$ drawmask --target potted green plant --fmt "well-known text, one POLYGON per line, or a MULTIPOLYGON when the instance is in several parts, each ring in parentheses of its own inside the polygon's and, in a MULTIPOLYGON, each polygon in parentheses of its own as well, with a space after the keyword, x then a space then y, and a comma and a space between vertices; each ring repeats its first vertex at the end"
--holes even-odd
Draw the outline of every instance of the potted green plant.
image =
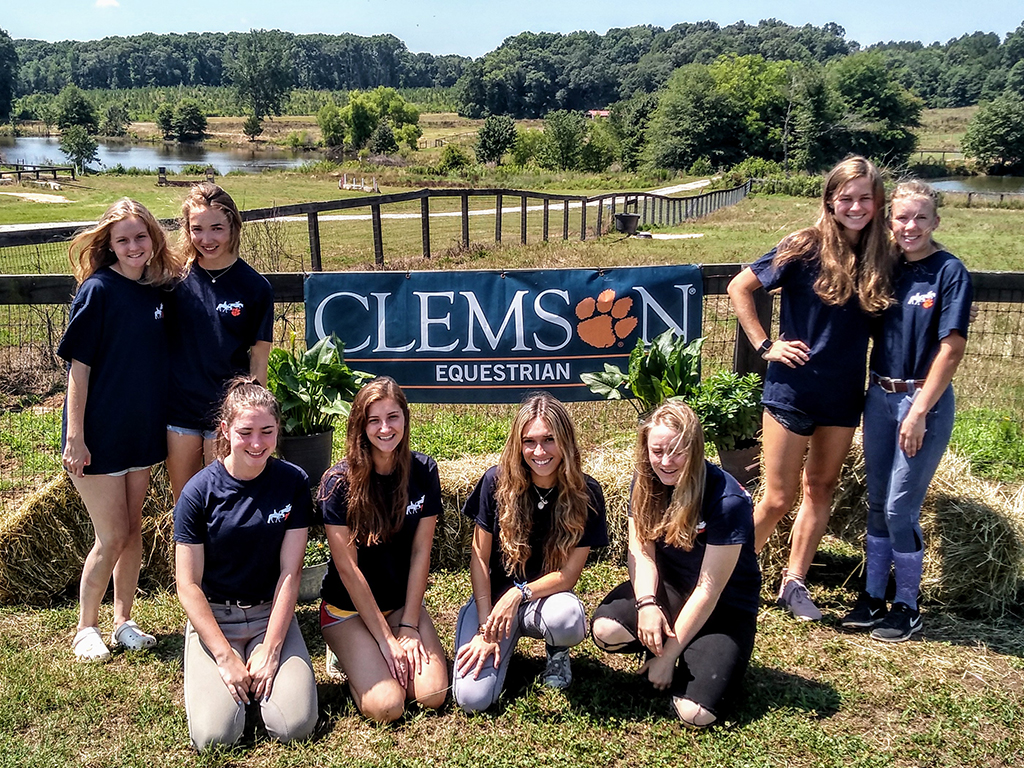
POLYGON ((299 599, 303 601, 311 601, 317 599, 323 578, 326 573, 331 556, 328 542, 323 537, 312 537, 307 542, 299 588, 299 599))
POLYGON ((343 360, 343 344, 335 334, 322 339, 306 351, 298 352, 296 334, 292 333, 290 349, 277 347, 271 350, 268 367, 268 387, 280 402, 282 413, 282 429, 277 448, 282 457, 302 467, 309 475, 311 484, 316 485, 330 464, 335 420, 349 415, 351 401, 363 384, 373 376, 350 368, 343 360))
POLYGON ((705 439, 715 445, 723 468, 745 485, 757 477, 759 470, 758 459, 760 448, 757 438, 761 427, 761 377, 755 373, 740 375, 730 371, 720 370, 706 377, 686 400, 700 420, 705 432, 705 439))
POLYGON ((652 339, 650 346, 645 346, 642 339, 638 339, 629 359, 628 371, 624 372, 616 366, 606 363, 603 372, 581 374, 581 380, 594 392, 608 399, 623 399, 628 392, 636 398, 632 402, 639 415, 646 414, 666 399, 673 397, 688 397, 700 381, 700 365, 703 337, 687 342, 673 331, 669 330, 652 339))

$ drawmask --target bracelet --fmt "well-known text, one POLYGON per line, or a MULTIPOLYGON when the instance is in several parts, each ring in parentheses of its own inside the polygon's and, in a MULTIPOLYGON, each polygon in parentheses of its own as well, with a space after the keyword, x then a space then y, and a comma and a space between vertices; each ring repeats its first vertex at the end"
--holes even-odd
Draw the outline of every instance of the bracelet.
POLYGON ((646 607, 660 607, 655 596, 651 595, 649 596, 645 596, 636 601, 635 608, 637 612, 646 607))
POLYGON ((521 582, 514 580, 514 585, 520 590, 524 602, 529 602, 532 598, 532 591, 525 580, 521 582))
POLYGON ((413 630, 419 633, 419 629, 417 626, 405 623, 399 623, 398 626, 400 628, 408 628, 413 630))

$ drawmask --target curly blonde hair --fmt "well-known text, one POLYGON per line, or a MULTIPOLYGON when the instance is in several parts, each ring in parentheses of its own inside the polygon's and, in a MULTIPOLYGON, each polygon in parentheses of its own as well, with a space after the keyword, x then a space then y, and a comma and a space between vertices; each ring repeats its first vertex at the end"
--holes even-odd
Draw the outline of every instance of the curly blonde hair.
POLYGON ((557 498, 554 508, 552 526, 544 546, 543 569, 548 573, 563 567, 582 537, 588 516, 589 499, 574 425, 564 405, 550 394, 540 392, 527 396, 517 413, 500 457, 496 491, 500 545, 504 563, 510 573, 521 578, 525 575, 525 566, 531 555, 529 540, 534 521, 535 504, 531 496, 532 475, 523 457, 522 444, 523 436, 530 424, 539 418, 550 431, 561 454, 556 476, 557 498))
POLYGON ((170 246, 164 231, 152 213, 140 203, 127 197, 119 200, 109 207, 95 226, 80 233, 73 239, 69 247, 69 258, 74 276, 79 284, 103 267, 110 266, 118 261, 110 243, 111 229, 119 222, 136 217, 145 224, 153 245, 153 255, 145 267, 140 283, 158 286, 165 285, 181 277, 183 264, 178 251, 170 246))
POLYGON ((818 220, 814 226, 795 232, 784 239, 777 248, 774 264, 781 266, 796 259, 817 260, 819 273, 814 285, 815 292, 825 304, 843 305, 856 295, 861 308, 866 312, 876 314, 884 310, 891 302, 894 255, 883 214, 885 206, 885 193, 881 174, 873 163, 862 156, 850 156, 835 166, 825 178, 818 220), (853 247, 843 236, 843 231, 834 214, 835 199, 845 184, 860 177, 870 180, 876 212, 853 247))
POLYGON ((705 452, 703 429, 696 415, 689 406, 679 400, 670 400, 657 407, 639 427, 635 453, 635 478, 631 498, 631 510, 637 535, 643 543, 663 539, 667 544, 689 551, 694 545, 703 498, 706 475, 705 452), (650 433, 655 426, 664 426, 678 433, 672 451, 686 456, 676 485, 670 487, 661 482, 651 465, 648 448, 650 433))

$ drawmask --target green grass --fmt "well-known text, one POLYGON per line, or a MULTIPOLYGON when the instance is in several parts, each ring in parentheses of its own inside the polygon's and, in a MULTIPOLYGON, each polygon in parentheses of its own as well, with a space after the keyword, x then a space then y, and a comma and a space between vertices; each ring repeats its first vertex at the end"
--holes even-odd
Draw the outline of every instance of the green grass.
POLYGON ((980 408, 958 412, 950 445, 953 450, 970 458, 972 473, 982 477, 1008 483, 1024 483, 1024 429, 1018 416, 1011 412, 980 408))
MULTIPOLYGON (((543 666, 543 643, 523 639, 511 666, 504 695, 493 712, 468 717, 448 702, 439 713, 412 712, 392 727, 374 726, 358 716, 345 688, 323 675, 323 649, 313 604, 300 606, 299 619, 317 669, 320 721, 311 742, 285 746, 268 741, 263 734, 247 735, 239 746, 199 756, 189 748, 182 694, 181 635, 185 617, 172 594, 149 595, 138 601, 135 614, 142 625, 158 633, 157 649, 137 655, 117 654, 108 666, 79 666, 71 660, 70 641, 75 620, 73 605, 47 610, 0 608, 0 766, 246 766, 567 766, 733 765, 738 766, 1013 766, 1024 748, 1020 725, 1024 645, 1017 625, 990 623, 925 612, 925 639, 894 646, 839 632, 829 622, 854 596, 833 582, 814 587, 830 616, 823 625, 796 624, 772 608, 761 611, 753 660, 745 682, 747 695, 724 727, 694 734, 681 728, 668 712, 667 699, 635 677, 632 658, 601 654, 588 640, 573 652, 574 685, 562 693, 545 689, 535 681, 543 666)), ((449 655, 458 608, 470 593, 467 573, 433 573, 426 599, 449 655)), ((599 562, 586 568, 578 589, 589 611, 625 574, 624 569, 599 562)))

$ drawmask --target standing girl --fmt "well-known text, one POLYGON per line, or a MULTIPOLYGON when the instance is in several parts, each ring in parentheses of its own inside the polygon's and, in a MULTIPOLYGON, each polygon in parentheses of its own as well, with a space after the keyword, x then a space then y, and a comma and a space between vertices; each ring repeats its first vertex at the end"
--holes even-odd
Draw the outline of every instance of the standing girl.
POLYGON ((610 652, 625 653, 650 652, 641 671, 658 690, 671 690, 673 710, 686 726, 704 728, 719 719, 723 704, 740 683, 752 652, 759 604, 760 576, 753 547, 753 520, 750 496, 730 475, 704 459, 703 429, 693 411, 680 401, 669 401, 656 408, 640 427, 635 454, 635 472, 628 523, 628 563, 630 579, 611 592, 594 613, 593 634, 596 645, 610 652))
POLYGON ((751 344, 769 361, 763 396, 764 409, 762 442, 765 485, 763 496, 754 509, 755 549, 759 552, 780 520, 789 512, 802 483, 803 496, 792 531, 790 556, 780 589, 779 604, 801 620, 819 620, 822 614, 810 599, 804 581, 830 516, 833 493, 862 411, 870 315, 882 312, 890 302, 891 256, 882 215, 885 193, 878 169, 865 158, 853 156, 841 162, 826 176, 818 221, 814 226, 794 233, 732 280, 728 290, 736 315, 751 344), (762 287, 767 290, 781 289, 780 337, 772 341, 757 316, 753 292, 762 287))
POLYGON ((164 429, 167 370, 164 309, 167 294, 159 289, 180 275, 180 265, 155 217, 138 202, 124 198, 110 207, 96 226, 78 235, 70 245, 70 260, 79 285, 58 354, 69 363, 68 387, 63 416, 62 461, 85 505, 95 530, 95 542, 85 561, 81 579, 78 630, 73 642, 75 657, 83 661, 105 661, 111 656, 98 627, 98 610, 112 576, 114 584, 114 621, 111 644, 134 650, 154 646, 155 638, 141 630, 130 617, 142 560, 141 513, 152 467, 167 455, 164 429))
POLYGON ((569 648, 582 642, 587 631, 583 605, 573 592, 591 547, 607 545, 604 496, 598 481, 583 473, 574 425, 564 405, 547 393, 530 395, 521 405, 501 455, 500 464, 487 470, 466 502, 463 513, 475 522, 470 568, 473 596, 460 611, 456 631, 456 653, 453 693, 458 705, 469 712, 490 708, 499 698, 515 645, 521 635, 546 640, 547 663, 542 682, 551 688, 565 688, 572 682, 569 648))
POLYGON ((448 678, 445 654, 433 624, 423 604, 435 526, 441 511, 440 481, 436 464, 429 456, 409 450, 409 408, 403 390, 389 377, 379 377, 366 384, 354 398, 347 426, 346 458, 325 473, 319 495, 332 557, 322 588, 321 627, 326 643, 337 657, 358 709, 367 717, 380 722, 396 721, 403 714, 407 700, 428 708, 439 708, 446 698, 448 678))
POLYGON ((270 283, 239 257, 242 218, 232 198, 215 183, 196 184, 183 202, 179 234, 182 253, 187 254, 187 276, 175 289, 170 306, 171 397, 167 426, 167 468, 175 501, 179 496, 186 481, 213 459, 213 441, 217 434, 216 411, 223 398, 227 382, 236 376, 247 374, 266 385, 267 365, 273 334, 273 295, 270 283))
POLYGON ((847 629, 871 629, 873 639, 891 642, 905 641, 922 628, 917 602, 923 566, 923 543, 919 517, 926 491, 951 436, 955 407, 951 380, 964 354, 972 296, 970 277, 964 265, 931 237, 939 223, 936 193, 924 183, 913 181, 900 184, 892 194, 890 223, 894 240, 901 255, 895 274, 895 302, 885 313, 872 350, 870 379, 864 418, 864 449, 869 497, 866 546, 866 591, 841 623, 847 629), (889 612, 884 599, 891 569, 895 570, 896 596, 889 612))
POLYGON ((221 410, 216 458, 188 482, 174 510, 177 594, 187 616, 184 649, 184 696, 190 736, 195 748, 234 743, 244 731, 247 703, 258 702, 268 734, 284 742, 309 736, 317 722, 317 697, 312 665, 294 613, 311 512, 308 478, 300 468, 273 457, 280 423, 279 405, 273 395, 257 382, 242 378, 230 382, 221 410))

